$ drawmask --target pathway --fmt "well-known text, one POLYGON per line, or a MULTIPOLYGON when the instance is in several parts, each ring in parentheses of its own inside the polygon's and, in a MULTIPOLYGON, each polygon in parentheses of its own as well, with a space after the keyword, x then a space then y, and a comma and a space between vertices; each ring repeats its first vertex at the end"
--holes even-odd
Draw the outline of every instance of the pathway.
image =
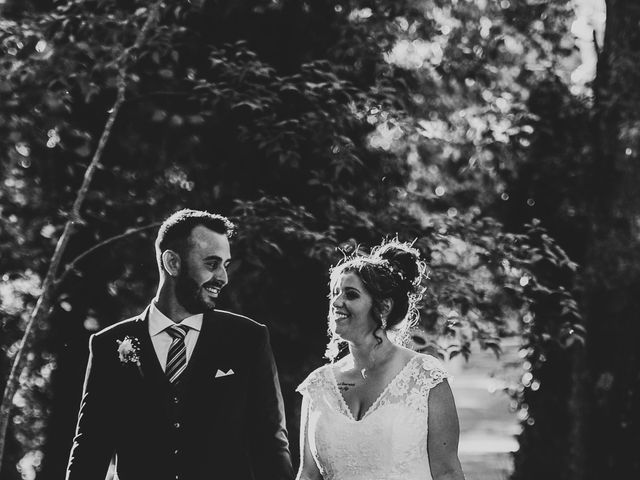
POLYGON ((492 352, 482 351, 478 348, 474 349, 469 361, 457 358, 447 363, 447 368, 454 378, 451 384, 459 414, 461 431, 459 455, 467 480, 507 480, 513 470, 512 453, 518 449, 518 444, 514 436, 521 430, 515 413, 509 411, 510 399, 502 390, 506 381, 512 381, 519 373, 516 369, 505 369, 504 364, 518 359, 518 343, 507 339, 503 344, 504 353, 498 360, 492 352))

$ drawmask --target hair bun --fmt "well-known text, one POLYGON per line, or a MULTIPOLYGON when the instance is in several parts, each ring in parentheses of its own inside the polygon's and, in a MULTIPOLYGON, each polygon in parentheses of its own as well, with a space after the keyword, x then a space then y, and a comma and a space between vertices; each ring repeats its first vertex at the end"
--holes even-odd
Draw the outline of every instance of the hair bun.
POLYGON ((399 271, 401 277, 412 285, 417 285, 420 281, 424 269, 422 268, 419 251, 407 243, 392 240, 377 247, 372 253, 372 255, 387 261, 393 268, 399 271))

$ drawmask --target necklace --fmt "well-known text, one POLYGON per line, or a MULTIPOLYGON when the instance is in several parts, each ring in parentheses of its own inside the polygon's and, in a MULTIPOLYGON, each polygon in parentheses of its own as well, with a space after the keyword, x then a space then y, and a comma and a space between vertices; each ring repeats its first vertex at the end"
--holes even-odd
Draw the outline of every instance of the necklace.
POLYGON ((371 351, 369 355, 370 364, 368 367, 364 367, 360 369, 360 374, 362 378, 366 380, 367 374, 375 370, 386 363, 393 355, 394 347, 393 349, 393 344, 389 344, 387 352, 383 352, 379 353, 379 358, 375 358, 376 349, 381 347, 381 345, 375 346, 371 351))

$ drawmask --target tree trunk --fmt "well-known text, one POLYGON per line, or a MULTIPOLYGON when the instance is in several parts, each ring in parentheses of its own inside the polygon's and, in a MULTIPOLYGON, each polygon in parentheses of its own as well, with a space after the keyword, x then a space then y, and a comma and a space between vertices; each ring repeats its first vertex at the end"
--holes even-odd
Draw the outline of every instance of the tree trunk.
POLYGON ((640 478, 640 457, 636 454, 640 440, 640 357, 637 352, 640 341, 640 93, 640 2, 624 0, 608 0, 605 39, 599 59, 595 85, 594 142, 594 160, 591 173, 590 212, 592 227, 587 242, 587 257, 585 265, 585 293, 583 305, 589 330, 586 364, 587 380, 584 409, 581 413, 586 435, 584 479, 616 478, 640 478))
POLYGON ((125 100, 126 86, 126 68, 132 52, 140 48, 148 34, 159 18, 161 7, 164 0, 159 0, 149 8, 149 14, 132 47, 125 49, 118 60, 119 66, 117 89, 115 102, 109 112, 105 126, 91 161, 87 169, 62 234, 58 241, 42 286, 42 292, 39 298, 27 324, 6 383, 0 408, 0 472, 2 468, 8 428, 12 416, 14 395, 18 389, 19 378, 25 363, 26 356, 33 342, 36 331, 35 326, 47 320, 55 298, 56 288, 59 279, 58 272, 68 242, 79 224, 82 223, 81 210, 95 172, 99 167, 105 147, 110 137, 113 126, 117 118, 119 111, 125 100))

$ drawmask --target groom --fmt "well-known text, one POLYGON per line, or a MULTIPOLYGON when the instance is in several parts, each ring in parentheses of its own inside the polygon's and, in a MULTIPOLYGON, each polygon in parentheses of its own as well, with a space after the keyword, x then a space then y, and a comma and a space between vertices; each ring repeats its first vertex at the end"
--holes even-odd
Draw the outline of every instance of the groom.
POLYGON ((227 268, 230 261, 229 239, 235 226, 225 217, 197 210, 181 210, 170 216, 160 227, 155 246, 160 278, 156 297, 139 316, 118 323, 90 337, 90 353, 76 433, 66 475, 66 480, 104 480, 112 454, 116 454, 116 469, 119 480, 292 480, 293 474, 284 419, 283 403, 277 373, 266 327, 240 315, 214 309, 220 290, 228 283, 227 268))

